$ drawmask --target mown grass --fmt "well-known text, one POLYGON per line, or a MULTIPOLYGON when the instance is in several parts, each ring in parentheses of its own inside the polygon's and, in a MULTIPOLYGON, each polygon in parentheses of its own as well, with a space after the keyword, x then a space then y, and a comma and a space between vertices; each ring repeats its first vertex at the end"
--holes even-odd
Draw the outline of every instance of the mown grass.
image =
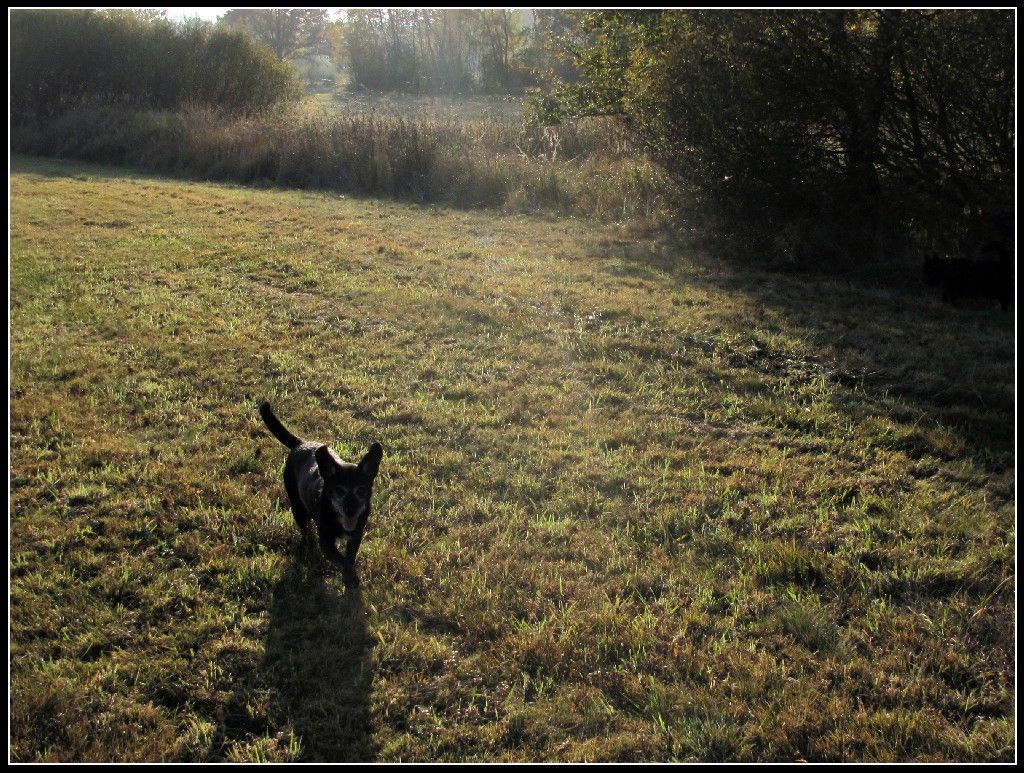
POLYGON ((953 310, 927 295, 740 270, 623 227, 150 178, 99 167, 14 158, 11 182, 11 749, 13 760, 1010 760, 1014 758, 1014 339, 1011 318, 983 305, 953 310), (288 426, 352 456, 377 439, 387 449, 361 561, 362 591, 351 594, 296 533, 279 480, 284 450, 260 425, 255 405, 269 397, 288 426))

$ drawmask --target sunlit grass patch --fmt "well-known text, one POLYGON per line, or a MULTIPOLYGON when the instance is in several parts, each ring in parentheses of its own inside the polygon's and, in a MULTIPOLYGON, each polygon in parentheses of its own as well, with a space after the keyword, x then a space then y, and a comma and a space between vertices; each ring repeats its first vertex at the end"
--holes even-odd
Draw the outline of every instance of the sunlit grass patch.
POLYGON ((1014 487, 1012 326, 994 310, 944 308, 931 298, 790 276, 746 273, 644 232, 610 225, 157 179, 96 167, 15 158, 12 179, 11 298, 11 757, 26 760, 338 761, 1009 760, 1014 756, 1014 487), (376 439, 386 447, 371 521, 360 556, 363 591, 350 595, 294 524, 280 478, 284 451, 259 422, 255 405, 269 398, 288 428, 354 457, 376 439))

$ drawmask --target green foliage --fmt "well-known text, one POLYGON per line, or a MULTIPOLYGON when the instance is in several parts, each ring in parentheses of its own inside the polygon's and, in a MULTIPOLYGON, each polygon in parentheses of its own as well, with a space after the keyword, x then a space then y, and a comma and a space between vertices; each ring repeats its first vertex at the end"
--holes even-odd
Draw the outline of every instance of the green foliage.
POLYGON ((273 50, 280 60, 295 58, 302 55, 326 54, 330 47, 328 32, 329 24, 329 12, 325 9, 252 9, 231 8, 218 21, 220 26, 246 32, 273 50))
POLYGON ((691 198, 698 211, 759 256, 800 260, 866 261, 907 249, 939 246, 949 251, 977 219, 991 222, 1012 211, 1013 129, 1013 16, 1006 11, 658 11, 592 11, 577 15, 578 37, 566 36, 560 50, 578 74, 552 89, 569 112, 618 114, 691 198))
POLYGON ((17 10, 11 12, 11 113, 16 123, 57 114, 81 105, 102 103, 171 109, 190 104, 207 104, 238 112, 257 111, 298 96, 299 90, 292 67, 278 62, 272 53, 243 33, 212 29, 203 24, 177 25, 160 18, 149 19, 129 12, 100 12, 84 10, 17 10))

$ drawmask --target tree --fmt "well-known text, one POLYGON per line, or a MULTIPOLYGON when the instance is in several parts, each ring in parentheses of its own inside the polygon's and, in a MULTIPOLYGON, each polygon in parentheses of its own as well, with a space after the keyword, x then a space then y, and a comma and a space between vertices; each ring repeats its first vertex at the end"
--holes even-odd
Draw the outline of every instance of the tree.
POLYGON ((376 90, 396 90, 417 93, 505 92, 528 80, 528 74, 519 65, 517 57, 523 46, 524 35, 518 12, 504 9, 349 9, 345 23, 345 49, 353 84, 376 90))
POLYGON ((330 18, 327 9, 229 9, 219 21, 219 25, 244 31, 270 47, 280 60, 289 59, 308 54, 330 54, 330 44, 327 34, 330 18))
POLYGON ((572 32, 554 40, 563 60, 571 66, 571 76, 561 78, 547 97, 570 114, 615 114, 706 215, 714 216, 724 232, 743 241, 754 254, 852 261, 880 258, 911 242, 956 242, 972 229, 971 220, 1003 217, 1013 201, 1013 13, 988 11, 790 10, 784 11, 578 11, 572 32))

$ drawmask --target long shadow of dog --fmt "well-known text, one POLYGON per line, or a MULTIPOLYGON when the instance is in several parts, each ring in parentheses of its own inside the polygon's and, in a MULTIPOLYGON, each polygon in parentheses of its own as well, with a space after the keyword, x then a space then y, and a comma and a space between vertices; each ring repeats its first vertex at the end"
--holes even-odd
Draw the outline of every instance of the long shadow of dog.
POLYGON ((362 598, 358 590, 338 591, 326 583, 323 564, 316 550, 303 542, 295 551, 273 591, 270 619, 261 676, 274 692, 274 713, 291 725, 302 746, 301 761, 370 761, 375 756, 369 712, 369 698, 372 685, 371 645, 362 598))

